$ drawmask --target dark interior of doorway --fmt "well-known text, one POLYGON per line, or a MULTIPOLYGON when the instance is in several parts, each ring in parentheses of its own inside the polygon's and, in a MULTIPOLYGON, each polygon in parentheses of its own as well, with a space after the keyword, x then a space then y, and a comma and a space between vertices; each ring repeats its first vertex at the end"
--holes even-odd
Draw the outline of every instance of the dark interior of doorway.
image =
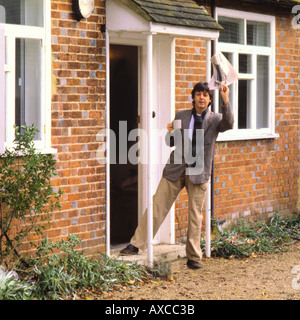
MULTIPOLYGON (((110 45, 110 127, 116 135, 116 163, 110 165, 111 208, 110 211, 110 229, 111 245, 123 244, 129 242, 134 232, 137 225, 138 213, 138 166, 128 162, 128 151, 133 143, 127 142, 127 147, 126 164, 120 163, 119 144, 119 125, 120 121, 127 121, 127 136, 130 131, 138 127, 137 121, 138 111, 138 47, 134 46, 118 45, 110 45)), ((124 159, 124 155, 120 156, 124 159)))

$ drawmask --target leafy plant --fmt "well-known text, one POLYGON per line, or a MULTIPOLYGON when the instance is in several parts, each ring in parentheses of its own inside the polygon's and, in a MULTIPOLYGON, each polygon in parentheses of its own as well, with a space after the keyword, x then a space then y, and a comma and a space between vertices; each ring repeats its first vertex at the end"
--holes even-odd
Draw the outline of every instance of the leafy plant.
POLYGON ((42 154, 35 149, 34 144, 34 136, 38 130, 33 126, 21 126, 22 134, 19 127, 15 127, 15 138, 12 148, 6 148, 4 153, 0 155, 0 259, 1 264, 4 258, 12 254, 19 255, 17 249, 22 244, 22 240, 30 233, 39 235, 46 226, 44 222, 48 219, 52 211, 56 208, 60 208, 59 199, 61 195, 61 191, 54 193, 51 184, 51 179, 56 170, 55 166, 56 162, 53 155, 48 155, 42 154))
POLYGON ((62 240, 55 243, 49 242, 46 238, 37 249, 36 255, 28 262, 31 267, 30 272, 34 271, 34 277, 36 281, 34 294, 39 299, 60 299, 63 297, 72 296, 76 291, 97 289, 100 291, 106 291, 117 286, 130 284, 136 281, 142 281, 148 274, 144 267, 137 264, 110 258, 103 254, 97 259, 90 259, 75 249, 76 245, 80 244, 81 240, 77 235, 69 235, 67 240, 62 240))
POLYGON ((35 289, 34 293, 37 298, 41 300, 52 299, 60 299, 64 296, 68 296, 73 294, 75 288, 74 277, 70 276, 62 266, 59 266, 55 263, 49 263, 39 267, 35 266, 34 269, 36 276, 36 282, 35 289))
MULTIPOLYGON (((300 215, 295 215, 284 220, 276 213, 269 222, 269 224, 261 223, 251 226, 241 219, 236 226, 223 231, 219 230, 217 234, 211 241, 211 252, 212 256, 227 258, 236 257, 247 257, 256 252, 265 253, 272 253, 279 250, 283 250, 283 246, 288 243, 289 243, 295 239, 300 240, 300 215)), ((203 251, 205 247, 205 240, 203 240, 201 244, 203 251)), ((212 224, 216 224, 215 220, 212 224)))
POLYGON ((32 291, 33 289, 32 285, 29 284, 23 281, 17 280, 15 272, 11 271, 5 272, 6 271, 0 269, 0 300, 27 300, 31 298, 32 291))

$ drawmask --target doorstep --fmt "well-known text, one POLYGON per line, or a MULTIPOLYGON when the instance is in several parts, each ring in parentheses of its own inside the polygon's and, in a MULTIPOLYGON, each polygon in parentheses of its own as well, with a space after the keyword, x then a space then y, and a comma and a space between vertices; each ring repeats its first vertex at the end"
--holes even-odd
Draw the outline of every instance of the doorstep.
MULTIPOLYGON (((153 261, 162 262, 171 262, 177 260, 177 259, 186 257, 186 250, 184 244, 159 244, 157 245, 153 245, 153 261)), ((129 261, 136 262, 143 265, 148 265, 148 254, 147 250, 141 251, 140 249, 138 255, 125 256, 121 256, 119 252, 128 245, 126 244, 120 246, 116 246, 111 249, 111 257, 120 260, 124 260, 129 261)))

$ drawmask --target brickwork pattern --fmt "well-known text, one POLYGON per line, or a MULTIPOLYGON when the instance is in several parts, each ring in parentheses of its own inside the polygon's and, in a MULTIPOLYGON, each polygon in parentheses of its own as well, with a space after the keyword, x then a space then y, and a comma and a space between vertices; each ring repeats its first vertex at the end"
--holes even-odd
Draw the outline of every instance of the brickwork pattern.
POLYGON ((96 152, 99 147, 96 137, 99 130, 105 128, 105 39, 100 27, 105 23, 105 0, 96 0, 94 13, 88 18, 77 22, 72 11, 72 0, 51 0, 52 28, 52 66, 53 72, 52 95, 52 147, 57 149, 57 170, 58 176, 53 179, 54 186, 63 190, 64 194, 61 199, 62 209, 54 214, 51 223, 51 228, 46 232, 49 239, 58 239, 72 233, 80 236, 82 241, 81 245, 87 252, 104 251, 105 247, 105 166, 99 164, 96 158, 96 152))

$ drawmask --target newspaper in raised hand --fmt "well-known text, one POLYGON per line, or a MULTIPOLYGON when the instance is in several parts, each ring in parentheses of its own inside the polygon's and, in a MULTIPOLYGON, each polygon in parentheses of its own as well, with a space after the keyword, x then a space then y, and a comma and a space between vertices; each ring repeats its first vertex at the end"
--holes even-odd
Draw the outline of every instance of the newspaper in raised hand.
POLYGON ((208 84, 210 90, 222 89, 222 85, 229 85, 238 79, 238 76, 231 64, 221 52, 220 52, 216 54, 211 58, 211 62, 213 67, 213 75, 209 83, 208 84))

